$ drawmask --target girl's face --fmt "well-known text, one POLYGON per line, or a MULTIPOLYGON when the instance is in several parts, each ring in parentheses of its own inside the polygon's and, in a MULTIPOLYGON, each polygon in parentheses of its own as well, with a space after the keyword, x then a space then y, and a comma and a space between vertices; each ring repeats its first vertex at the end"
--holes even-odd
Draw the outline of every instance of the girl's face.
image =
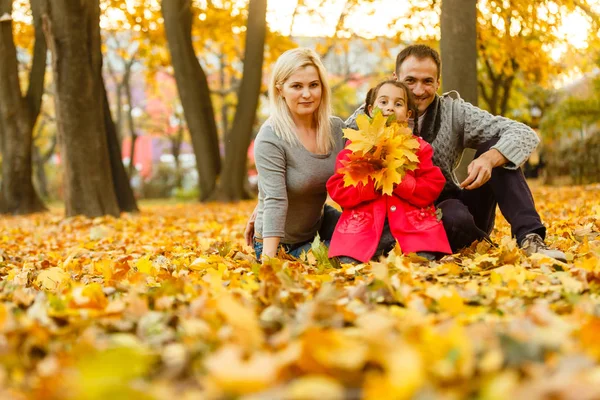
POLYGON ((372 116, 372 110, 376 107, 381 109, 383 116, 388 116, 395 114, 397 122, 406 122, 411 117, 411 113, 408 109, 407 98, 405 91, 403 89, 389 83, 382 86, 381 87, 376 95, 376 98, 374 104, 370 106, 368 111, 372 116))
POLYGON ((298 70, 287 79, 279 88, 280 92, 293 116, 300 117, 313 114, 318 108, 321 102, 322 86, 316 67, 309 65, 298 70))

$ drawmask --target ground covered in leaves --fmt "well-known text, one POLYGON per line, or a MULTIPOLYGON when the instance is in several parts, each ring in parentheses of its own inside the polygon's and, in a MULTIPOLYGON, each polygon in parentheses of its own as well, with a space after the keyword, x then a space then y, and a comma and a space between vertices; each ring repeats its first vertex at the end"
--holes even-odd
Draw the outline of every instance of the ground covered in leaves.
POLYGON ((549 241, 569 255, 567 265, 544 257, 525 257, 512 240, 506 223, 499 217, 494 238, 497 248, 483 242, 439 262, 394 255, 376 264, 333 266, 310 253, 305 261, 275 260, 263 267, 254 262, 251 249, 243 245, 242 230, 254 203, 202 205, 198 204, 142 206, 142 214, 111 218, 64 218, 60 210, 30 217, 2 218, 0 224, 0 399, 58 399, 360 399, 599 399, 600 389, 600 185, 582 187, 534 188, 537 205, 548 230, 549 241))

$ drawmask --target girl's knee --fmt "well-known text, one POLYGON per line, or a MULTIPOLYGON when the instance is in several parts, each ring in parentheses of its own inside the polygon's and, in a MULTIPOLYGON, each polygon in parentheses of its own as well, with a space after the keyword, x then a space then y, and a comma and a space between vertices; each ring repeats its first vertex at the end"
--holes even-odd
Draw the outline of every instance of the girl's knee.
POLYGON ((455 199, 450 199, 442 202, 438 205, 442 212, 442 220, 445 227, 459 226, 463 226, 474 222, 473 217, 469 210, 467 206, 459 200, 455 199))

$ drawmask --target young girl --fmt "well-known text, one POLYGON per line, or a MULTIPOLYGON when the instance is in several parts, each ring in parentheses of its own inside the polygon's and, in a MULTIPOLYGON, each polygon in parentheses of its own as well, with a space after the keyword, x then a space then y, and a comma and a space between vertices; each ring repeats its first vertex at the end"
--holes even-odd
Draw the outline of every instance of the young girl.
MULTIPOLYGON (((445 183, 441 170, 432 163, 433 148, 421 138, 417 138, 421 147, 417 151, 420 166, 414 171, 408 171, 403 179, 394 189, 392 195, 384 195, 374 188, 374 182, 370 179, 366 185, 360 183, 356 186, 344 187, 343 175, 337 172, 327 181, 327 189, 332 199, 342 207, 343 211, 332 238, 329 253, 330 257, 338 256, 342 262, 366 262, 375 257, 389 253, 398 242, 403 253, 414 252, 431 260, 441 253, 449 254, 451 251, 442 222, 438 220, 433 202, 440 195, 445 183)), ((370 117, 375 107, 380 108, 384 116, 395 115, 397 121, 403 123, 416 114, 416 109, 411 93, 404 83, 393 80, 386 80, 370 90, 366 99, 365 111, 370 117)), ((346 160, 351 152, 347 148, 339 153, 336 162, 336 172, 342 167, 341 161, 346 160)))

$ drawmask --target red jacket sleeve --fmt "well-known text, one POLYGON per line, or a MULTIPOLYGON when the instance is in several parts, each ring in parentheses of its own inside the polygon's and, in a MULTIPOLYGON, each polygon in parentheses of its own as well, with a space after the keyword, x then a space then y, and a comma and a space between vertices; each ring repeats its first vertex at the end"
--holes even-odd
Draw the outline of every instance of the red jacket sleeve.
POLYGON ((432 204, 437 199, 444 187, 445 183, 445 179, 439 167, 435 166, 432 161, 433 149, 430 144, 419 138, 420 148, 417 154, 420 161, 419 166, 416 170, 406 174, 403 180, 394 190, 394 194, 417 207, 426 207, 432 204))
POLYGON ((382 195, 375 190, 373 180, 369 178, 368 184, 364 185, 360 183, 356 186, 350 186, 344 187, 344 178, 342 174, 337 172, 343 166, 341 162, 347 159, 351 151, 347 149, 344 149, 338 154, 335 165, 335 173, 327 182, 327 191, 332 199, 343 208, 352 208, 364 202, 373 200, 382 195))

